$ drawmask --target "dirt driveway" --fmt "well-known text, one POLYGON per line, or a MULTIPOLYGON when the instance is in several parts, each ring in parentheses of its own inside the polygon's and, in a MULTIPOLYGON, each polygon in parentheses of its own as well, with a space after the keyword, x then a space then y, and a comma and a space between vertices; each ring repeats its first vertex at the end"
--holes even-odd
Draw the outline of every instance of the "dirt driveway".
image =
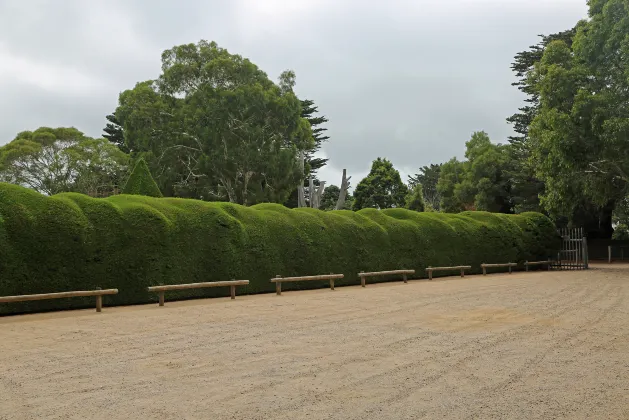
POLYGON ((164 308, 153 306, 107 308, 99 315, 91 310, 0 318, 0 419, 495 419, 629 419, 629 265, 596 266, 590 271, 523 273, 386 284, 282 294, 184 302, 167 302, 164 308))

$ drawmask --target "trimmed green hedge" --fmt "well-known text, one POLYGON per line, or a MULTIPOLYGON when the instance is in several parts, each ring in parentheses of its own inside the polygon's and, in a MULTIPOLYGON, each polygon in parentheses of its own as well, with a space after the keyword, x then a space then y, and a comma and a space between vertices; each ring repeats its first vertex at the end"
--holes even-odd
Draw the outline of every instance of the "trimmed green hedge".
MULTIPOLYGON (((517 262, 541 259, 557 254, 558 240, 553 224, 544 216, 533 212, 517 216, 468 211, 461 214, 420 213, 402 209, 323 212, 311 209, 290 209, 274 204, 262 204, 249 208, 227 203, 209 203, 195 200, 124 195, 101 199, 70 193, 47 197, 30 190, 9 184, 0 184, 0 296, 104 288, 119 288, 119 295, 105 297, 105 304, 136 304, 156 301, 157 295, 146 292, 146 287, 153 285, 241 279, 250 279, 250 286, 238 288, 238 293, 257 293, 274 291, 274 285, 268 281, 276 275, 289 276, 335 273, 343 273, 346 277, 338 285, 358 284, 357 272, 407 268, 424 277, 424 267, 470 264, 478 271, 481 262, 517 262)), ((94 306, 93 298, 68 299, 0 305, 0 314, 94 306)), ((228 296, 229 288, 168 292, 167 299, 203 296, 228 296)), ((285 283, 284 290, 322 287, 325 282, 285 283)))
POLYGON ((136 164, 127 181, 122 191, 123 194, 141 195, 155 197, 163 197, 163 196, 152 176, 145 160, 141 158, 136 164))

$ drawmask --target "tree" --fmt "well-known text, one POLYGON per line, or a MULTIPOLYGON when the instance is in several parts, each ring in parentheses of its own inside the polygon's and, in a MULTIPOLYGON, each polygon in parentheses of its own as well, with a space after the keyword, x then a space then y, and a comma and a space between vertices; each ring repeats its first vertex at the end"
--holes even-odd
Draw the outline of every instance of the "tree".
POLYGON ((405 208, 411 210, 419 212, 424 212, 426 207, 424 202, 423 189, 422 184, 416 183, 409 192, 406 197, 405 202, 405 208))
MULTIPOLYGON (((335 185, 329 185, 325 190, 322 196, 321 202, 320 209, 328 211, 331 210, 335 210, 339 198, 340 192, 340 188, 335 185)), ((343 209, 346 210, 352 210, 353 201, 351 195, 348 200, 345 201, 343 209)))
POLYGON ((462 162, 455 158, 452 158, 451 160, 443 164, 441 168, 439 180, 437 185, 437 189, 441 198, 440 205, 441 211, 449 213, 457 213, 466 210, 464 203, 460 199, 460 195, 457 186, 461 184, 466 174, 467 166, 467 162, 462 162))
POLYGON ((619 201, 614 211, 613 216, 614 230, 613 234, 612 239, 619 240, 629 240, 629 197, 625 197, 625 198, 619 201))
POLYGON ((410 188, 412 188, 417 184, 421 184, 423 189, 423 194, 425 202, 431 206, 431 208, 438 211, 440 207, 440 195, 437 188, 442 164, 430 164, 430 166, 424 166, 420 168, 419 173, 408 177, 408 183, 410 188))
POLYGON ((136 164, 127 181, 122 192, 125 194, 141 195, 155 197, 163 197, 163 196, 151 175, 150 171, 144 159, 140 158, 136 164))
MULTIPOLYGON (((533 143, 532 160, 537 161, 536 175, 545 182, 545 191, 541 198, 543 205, 553 214, 572 214, 584 196, 600 208, 612 212, 616 202, 627 196, 629 183, 629 150, 626 139, 629 132, 629 81, 626 76, 629 71, 629 38, 629 5, 624 0, 601 0, 590 2, 590 20, 579 22, 572 46, 560 40, 549 43, 530 77, 539 93, 540 107, 530 126, 529 134, 533 143)), ((611 235, 611 217, 605 216, 601 234, 611 235)))
POLYGON ((124 142, 124 130, 115 114, 106 115, 106 119, 109 121, 103 131, 104 132, 103 137, 105 138, 115 145, 121 150, 126 153, 129 153, 129 149, 124 142))
MULTIPOLYGON (((310 196, 310 179, 312 178, 315 186, 319 186, 319 181, 316 176, 318 170, 327 164, 328 159, 318 158, 314 156, 321 148, 323 143, 330 138, 325 133, 328 129, 321 126, 329 120, 324 116, 317 116, 318 108, 312 100, 301 100, 301 117, 305 119, 310 124, 313 142, 310 147, 299 150, 298 159, 303 179, 303 185, 298 186, 296 190, 295 189, 284 204, 290 208, 310 206, 309 198, 310 196)), ((282 72, 279 78, 279 85, 282 93, 294 93, 293 90, 296 83, 296 76, 293 70, 287 70, 282 72)))
POLYGON ((544 191, 544 182, 535 175, 535 164, 531 160, 531 144, 528 133, 530 125, 539 110, 539 95, 531 74, 535 70, 535 66, 541 59, 546 46, 552 41, 561 40, 571 45, 572 39, 576 32, 576 27, 569 30, 546 36, 540 34, 540 42, 517 54, 511 67, 515 73, 518 80, 512 84, 528 97, 525 100, 526 105, 518 110, 519 112, 506 119, 512 125, 517 135, 508 137, 511 147, 508 151, 511 156, 512 166, 508 174, 511 179, 513 203, 515 212, 536 211, 542 211, 539 198, 544 191))
POLYGON ((184 191, 183 195, 206 199, 226 199, 232 202, 248 205, 266 201, 283 202, 302 180, 296 152, 312 148, 313 138, 308 122, 300 117, 301 109, 300 102, 293 93, 275 84, 254 64, 238 55, 233 55, 213 42, 200 41, 199 43, 177 46, 162 53, 162 73, 157 80, 140 83, 132 90, 121 93, 118 107, 114 114, 124 129, 125 143, 134 154, 145 158, 160 187, 165 184, 167 195, 176 195, 178 191, 184 191))
POLYGON ((31 188, 43 194, 51 195, 63 192, 78 192, 95 196, 102 189, 109 190, 118 185, 122 176, 127 172, 128 156, 106 140, 89 138, 75 128, 54 128, 42 127, 34 131, 26 131, 19 133, 13 141, 0 148, 0 181, 12 183, 31 188))
POLYGON ((357 210, 370 207, 379 209, 404 207, 406 195, 408 193, 408 189, 402 181, 399 173, 387 159, 377 158, 372 164, 371 170, 367 177, 360 181, 354 192, 354 201, 353 208, 357 210))
POLYGON ((448 212, 459 212, 465 210, 478 210, 505 213, 512 213, 513 209, 509 171, 511 163, 509 151, 510 147, 505 145, 491 143, 489 136, 484 131, 474 132, 471 138, 466 144, 465 162, 460 162, 454 158, 442 166, 437 188, 442 197, 441 206, 442 210, 448 212))
POLYGON ((468 160, 467 173, 459 189, 461 201, 468 203, 473 203, 473 207, 477 210, 504 213, 513 213, 513 207, 511 193, 511 180, 508 175, 511 162, 508 147, 504 145, 491 143, 489 136, 484 131, 473 133, 472 138, 466 144, 467 149, 465 155, 468 160))

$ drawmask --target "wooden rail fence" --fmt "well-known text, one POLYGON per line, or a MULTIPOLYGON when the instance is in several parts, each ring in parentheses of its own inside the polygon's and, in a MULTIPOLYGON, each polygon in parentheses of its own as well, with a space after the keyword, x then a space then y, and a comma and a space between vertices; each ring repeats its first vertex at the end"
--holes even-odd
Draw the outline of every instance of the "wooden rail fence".
POLYGON ((235 286, 249 285, 249 280, 233 280, 231 281, 205 282, 201 283, 180 284, 174 285, 164 285, 147 287, 149 292, 157 292, 159 296, 159 306, 164 306, 165 296, 165 291, 170 291, 192 289, 204 288, 225 287, 229 286, 231 290, 231 299, 235 299, 235 286))
POLYGON ((118 293, 118 289, 107 289, 103 290, 97 289, 99 290, 81 291, 73 291, 53 293, 22 295, 0 297, 0 303, 7 303, 33 301, 80 297, 85 297, 96 296, 96 312, 102 312, 102 295, 113 295, 118 293))
POLYGON ((393 271, 369 272, 361 272, 357 274, 360 276, 361 282, 361 286, 366 288, 366 277, 372 277, 390 275, 403 275, 403 283, 408 283, 408 275, 412 275, 415 274, 415 270, 391 270, 393 271))
POLYGON ((316 275, 312 276, 290 277, 282 277, 278 275, 273 279, 269 280, 276 284, 276 294, 281 296, 281 285, 283 282, 304 281, 329 281, 331 290, 334 290, 334 280, 344 278, 344 274, 331 274, 327 275, 316 275))
POLYGON ((547 266, 547 270, 550 270, 550 267, 553 262, 552 260, 549 260, 545 261, 536 261, 532 262, 526 261, 524 264, 526 271, 529 271, 529 267, 532 266, 545 265, 547 266))
POLYGON ((486 273, 487 268, 493 268, 508 267, 509 271, 509 275, 510 274, 512 273, 512 269, 513 267, 517 267, 517 263, 508 263, 488 264, 484 264, 484 262, 481 266, 483 273, 483 275, 487 275, 487 271, 486 273))
POLYGON ((467 270, 471 270, 472 266, 466 265, 468 266, 463 266, 441 267, 430 267, 426 268, 426 272, 428 273, 429 280, 432 280, 433 276, 433 271, 449 271, 460 270, 460 274, 463 278, 465 275, 464 271, 467 270))

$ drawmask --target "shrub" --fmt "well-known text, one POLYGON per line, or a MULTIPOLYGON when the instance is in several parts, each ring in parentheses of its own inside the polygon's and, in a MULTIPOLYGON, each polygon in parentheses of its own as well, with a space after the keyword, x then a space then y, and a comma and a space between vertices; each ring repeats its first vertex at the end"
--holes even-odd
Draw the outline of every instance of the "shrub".
MULTIPOLYGON (((48 197, 14 185, 0 184, 0 296, 101 288, 119 288, 119 295, 105 297, 105 304, 133 304, 157 301, 157 295, 146 292, 146 287, 153 285, 241 279, 250 279, 250 286, 239 288, 239 293, 272 292, 275 286, 269 280, 276 275, 289 276, 333 273, 343 273, 346 277, 338 285, 358 284, 357 272, 408 268, 423 276, 426 266, 470 264, 478 271, 481 262, 520 262, 526 260, 543 259, 556 254, 557 238, 553 224, 541 214, 507 215, 473 212, 459 214, 423 213, 400 209, 325 212, 308 208, 290 209, 274 204, 264 204, 248 207, 227 203, 210 203, 197 200, 124 195, 98 199, 75 193, 66 193, 48 197)), ((93 297, 0 305, 0 314, 94 306, 93 297)), ((228 288, 168 292, 168 298, 183 298, 204 296, 228 296, 228 288)), ((322 287, 325 282, 287 283, 284 290, 322 287)))
POLYGON ((142 157, 136 164, 125 185, 122 191, 124 194, 149 196, 154 197, 162 197, 162 193, 150 173, 148 166, 142 157))

